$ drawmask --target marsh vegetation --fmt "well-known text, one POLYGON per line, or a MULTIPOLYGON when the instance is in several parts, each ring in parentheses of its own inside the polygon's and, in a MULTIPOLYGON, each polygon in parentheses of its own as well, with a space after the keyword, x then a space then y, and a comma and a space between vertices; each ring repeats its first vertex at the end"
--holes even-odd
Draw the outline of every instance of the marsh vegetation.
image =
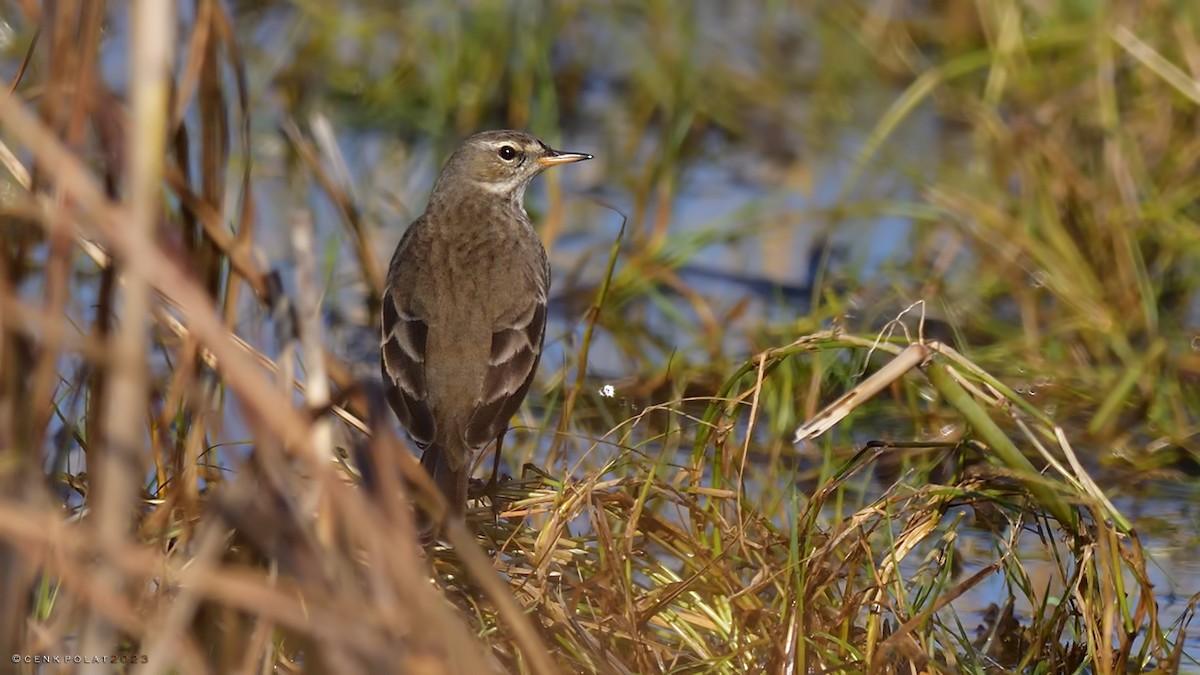
POLYGON ((170 3, 0 1, 0 371, 0 645, 21 673, 74 672, 81 661, 34 663, 34 655, 120 656, 110 668, 154 672, 786 672, 1099 673, 1200 671, 1200 646, 1191 623, 1200 592, 1200 164, 1200 6, 1193 2, 667 2, 305 2, 276 0, 170 3), (501 491, 473 502, 468 526, 448 529, 449 546, 420 550, 409 503, 438 513, 442 506, 378 395, 378 305, 388 253, 423 203, 444 154, 472 131, 524 128, 554 144, 598 156, 575 172, 542 176, 527 202, 554 266, 550 325, 540 375, 505 441, 501 491))

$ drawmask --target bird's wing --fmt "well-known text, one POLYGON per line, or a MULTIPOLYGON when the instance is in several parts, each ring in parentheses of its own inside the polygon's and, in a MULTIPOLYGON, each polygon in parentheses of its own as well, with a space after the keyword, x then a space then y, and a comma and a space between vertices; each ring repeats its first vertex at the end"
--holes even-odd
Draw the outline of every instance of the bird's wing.
POLYGON ((546 326, 546 300, 543 293, 531 300, 524 310, 494 330, 492 335, 489 365, 479 399, 466 430, 466 440, 472 447, 480 447, 496 439, 505 429, 509 421, 525 397, 540 359, 546 326))
POLYGON ((398 307, 393 293, 384 293, 382 315, 381 368, 389 403, 415 443, 424 448, 434 441, 434 421, 426 401, 425 357, 428 326, 423 319, 398 307))

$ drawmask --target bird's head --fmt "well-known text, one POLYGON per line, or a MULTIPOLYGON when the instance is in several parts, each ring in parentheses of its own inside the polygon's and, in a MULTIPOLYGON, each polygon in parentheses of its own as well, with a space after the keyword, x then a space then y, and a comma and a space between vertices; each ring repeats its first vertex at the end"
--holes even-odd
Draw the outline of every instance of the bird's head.
POLYGON ((465 140, 447 161, 434 187, 434 193, 460 187, 487 192, 522 204, 525 189, 535 176, 550 166, 592 159, 592 155, 554 150, 532 135, 514 130, 483 131, 465 140))

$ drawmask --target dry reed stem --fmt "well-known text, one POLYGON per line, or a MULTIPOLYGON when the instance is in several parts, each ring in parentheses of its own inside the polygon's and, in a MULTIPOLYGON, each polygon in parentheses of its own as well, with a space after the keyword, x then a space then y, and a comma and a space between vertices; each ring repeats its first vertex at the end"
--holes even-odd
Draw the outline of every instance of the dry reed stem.
MULTIPOLYGON (((148 396, 148 364, 146 360, 152 289, 146 278, 135 273, 126 275, 121 305, 121 318, 113 354, 114 362, 104 394, 112 403, 107 409, 106 436, 89 456, 96 476, 94 519, 103 548, 96 575, 99 585, 121 590, 126 585, 111 561, 129 545, 129 518, 138 490, 138 478, 145 438, 142 415, 148 396)), ((128 189, 125 256, 132 259, 150 255, 159 207, 159 187, 165 154, 167 114, 175 30, 174 4, 152 0, 140 0, 131 5, 132 34, 130 58, 130 79, 134 126, 139 132, 128 137, 128 189)), ((116 636, 104 612, 93 612, 83 632, 82 651, 89 654, 114 653, 116 636)), ((106 669, 97 664, 84 667, 84 673, 100 673, 106 669)), ((53 218, 65 216, 61 210, 53 218)))
POLYGON ((111 249, 124 260, 129 274, 143 277, 158 291, 170 298, 185 315, 191 332, 214 356, 221 366, 224 379, 240 395, 250 411, 268 430, 301 456, 311 456, 309 449, 308 422, 281 397, 225 329, 205 291, 170 262, 157 247, 135 243, 131 234, 123 227, 129 215, 125 209, 107 200, 86 169, 39 123, 8 94, 0 92, 0 120, 25 142, 48 172, 52 172, 87 215, 91 224, 111 249))
MULTIPOLYGON (((296 308, 300 345, 305 356, 306 376, 306 401, 309 409, 315 411, 324 410, 330 403, 330 389, 324 357, 320 301, 321 293, 317 286, 317 275, 312 214, 298 209, 292 216, 292 242, 296 257, 296 285, 297 291, 296 308)), ((323 414, 312 423, 312 448, 317 462, 331 462, 334 458, 332 420, 323 414)), ((306 498, 305 503, 310 511, 323 509, 321 494, 316 492, 306 498)), ((332 534, 326 530, 322 535, 322 541, 328 544, 332 534)), ((290 389, 292 378, 286 377, 282 385, 290 389)), ((317 518, 320 523, 329 523, 327 518, 317 518)))
MULTIPOLYGON (((215 309, 200 290, 155 250, 143 251, 120 227, 125 211, 104 198, 81 166, 67 152, 6 94, 0 94, 0 119, 13 130, 30 132, 23 136, 44 165, 55 172, 69 192, 90 215, 106 241, 128 264, 129 271, 152 281, 156 288, 175 301, 185 314, 191 331, 214 355, 227 382, 240 392, 249 408, 260 413, 256 421, 274 434, 288 441, 285 447, 291 448, 312 473, 324 480, 329 474, 326 463, 316 463, 305 447, 310 447, 306 430, 309 425, 263 378, 215 317, 215 309), (129 256, 130 251, 140 252, 140 256, 129 256)), ((247 610, 262 614, 262 607, 243 604, 250 589, 242 585, 240 592, 226 593, 221 590, 227 585, 207 586, 206 598, 234 606, 244 606, 247 610)), ((279 624, 303 630, 312 630, 295 622, 296 613, 284 611, 264 617, 279 624)), ((520 612, 506 611, 506 615, 513 621, 528 621, 520 612)), ((406 574, 418 570, 417 566, 406 568, 406 574)), ((463 655, 461 647, 450 652, 463 655)), ((359 648, 370 648, 367 644, 359 642, 359 648)))

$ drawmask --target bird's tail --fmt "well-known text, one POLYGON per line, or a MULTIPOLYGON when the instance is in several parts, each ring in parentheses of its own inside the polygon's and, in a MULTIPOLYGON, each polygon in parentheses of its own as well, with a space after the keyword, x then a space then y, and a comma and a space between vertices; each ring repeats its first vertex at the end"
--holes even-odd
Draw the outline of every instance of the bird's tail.
MULTIPOLYGON (((469 465, 465 464, 457 470, 451 467, 447 454, 439 445, 433 444, 426 448, 421 458, 421 464, 438 487, 447 503, 448 509, 447 518, 462 518, 466 507, 468 491, 469 465)), ((422 516, 421 523, 422 536, 429 537, 436 535, 436 525, 426 516, 422 516)))

